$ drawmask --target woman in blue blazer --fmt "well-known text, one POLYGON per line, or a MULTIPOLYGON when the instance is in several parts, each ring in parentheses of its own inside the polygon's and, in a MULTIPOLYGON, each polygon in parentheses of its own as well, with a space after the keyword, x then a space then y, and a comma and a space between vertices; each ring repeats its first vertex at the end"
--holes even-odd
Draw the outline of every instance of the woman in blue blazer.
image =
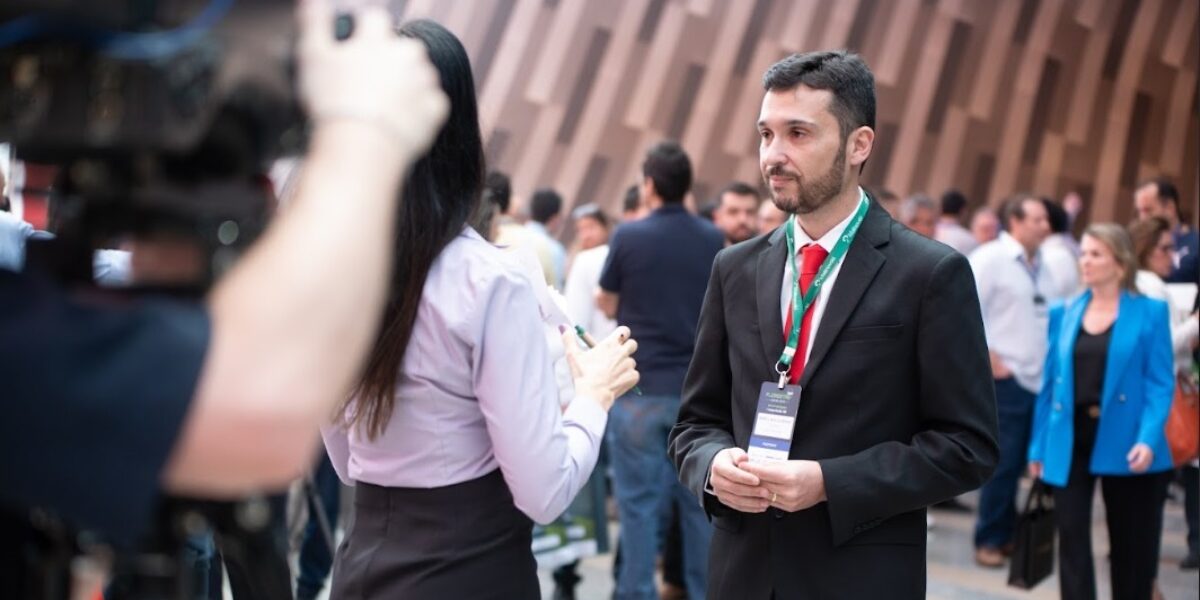
POLYGON ((1164 429, 1173 395, 1173 360, 1166 303, 1137 294, 1134 282, 1138 268, 1127 232, 1115 224, 1090 225, 1081 240, 1080 275, 1088 290, 1050 311, 1048 352, 1042 390, 1037 399, 1028 458, 1031 475, 1053 486, 1059 535, 1060 587, 1064 600, 1097 598, 1090 536, 1095 479, 1100 478, 1110 540, 1113 599, 1150 599, 1159 555, 1159 538, 1168 472, 1172 467, 1164 429))

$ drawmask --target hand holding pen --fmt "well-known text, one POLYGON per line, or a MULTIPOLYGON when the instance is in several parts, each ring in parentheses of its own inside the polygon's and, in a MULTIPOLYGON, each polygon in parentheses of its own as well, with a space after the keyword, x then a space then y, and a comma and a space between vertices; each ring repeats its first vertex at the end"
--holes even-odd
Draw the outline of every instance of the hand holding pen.
MULTIPOLYGON (((597 344, 596 340, 592 337, 590 333, 586 332, 583 327, 579 325, 575 325, 574 328, 577 335, 585 344, 590 349, 595 348, 597 344)), ((632 389, 635 394, 639 396, 643 395, 642 391, 635 385, 632 389)))
POLYGON ((634 388, 640 378, 633 356, 638 343, 630 338, 630 330, 626 327, 619 327, 610 335, 598 343, 562 326, 563 338, 567 362, 570 367, 577 395, 592 397, 607 410, 617 397, 634 388), (575 341, 578 335, 591 349, 582 352, 575 341))

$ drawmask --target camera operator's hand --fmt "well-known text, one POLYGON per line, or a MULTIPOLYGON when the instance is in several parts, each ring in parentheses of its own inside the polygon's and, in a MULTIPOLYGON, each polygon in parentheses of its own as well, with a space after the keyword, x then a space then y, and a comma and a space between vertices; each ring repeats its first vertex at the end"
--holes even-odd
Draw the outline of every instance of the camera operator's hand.
POLYGON ((394 30, 391 17, 383 8, 373 7, 355 13, 353 35, 344 41, 334 40, 334 17, 326 0, 310 0, 301 7, 301 40, 299 48, 301 93, 310 117, 318 128, 333 121, 346 120, 360 121, 395 139, 404 160, 423 153, 429 146, 447 116, 449 105, 436 71, 430 63, 424 46, 418 41, 398 36, 394 30))
POLYGON ((629 337, 631 331, 622 325, 594 347, 586 351, 580 351, 574 332, 568 331, 563 334, 563 338, 567 361, 570 366, 577 396, 584 396, 594 399, 606 410, 610 409, 616 398, 633 388, 640 378, 632 354, 637 350, 637 342, 629 337))
POLYGON ((214 287, 207 302, 211 317, 211 338, 193 402, 165 474, 166 488, 177 493, 205 496, 238 495, 266 487, 282 487, 309 465, 317 442, 317 430, 352 389, 379 325, 391 269, 395 217, 404 170, 427 148, 448 112, 447 101, 421 42, 398 38, 381 8, 358 13, 353 37, 343 42, 334 41, 334 18, 323 0, 302 8, 301 76, 306 101, 315 124, 295 198, 250 251, 214 287))

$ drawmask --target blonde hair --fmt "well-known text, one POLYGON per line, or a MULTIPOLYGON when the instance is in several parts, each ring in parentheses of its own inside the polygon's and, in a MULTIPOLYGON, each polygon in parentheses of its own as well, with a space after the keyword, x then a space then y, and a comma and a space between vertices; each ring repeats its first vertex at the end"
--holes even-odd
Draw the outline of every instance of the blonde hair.
POLYGON ((1121 287, 1132 292, 1137 292, 1136 283, 1136 275, 1139 267, 1131 239, 1127 231, 1119 225, 1114 223, 1096 223, 1087 227, 1083 235, 1091 237, 1104 244, 1113 255, 1116 262, 1124 270, 1120 283, 1121 287))

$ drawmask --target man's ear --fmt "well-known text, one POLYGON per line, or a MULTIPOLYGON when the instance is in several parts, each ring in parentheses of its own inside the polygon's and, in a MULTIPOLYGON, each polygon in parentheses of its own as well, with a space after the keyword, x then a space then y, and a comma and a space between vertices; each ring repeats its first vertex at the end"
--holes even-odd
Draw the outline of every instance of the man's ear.
POLYGON ((658 195, 652 178, 648 176, 644 176, 641 188, 641 199, 644 203, 648 198, 658 195))
POLYGON ((852 132, 848 141, 847 148, 848 155, 847 162, 853 167, 860 167, 869 157, 873 148, 875 133, 870 127, 862 126, 852 132))

